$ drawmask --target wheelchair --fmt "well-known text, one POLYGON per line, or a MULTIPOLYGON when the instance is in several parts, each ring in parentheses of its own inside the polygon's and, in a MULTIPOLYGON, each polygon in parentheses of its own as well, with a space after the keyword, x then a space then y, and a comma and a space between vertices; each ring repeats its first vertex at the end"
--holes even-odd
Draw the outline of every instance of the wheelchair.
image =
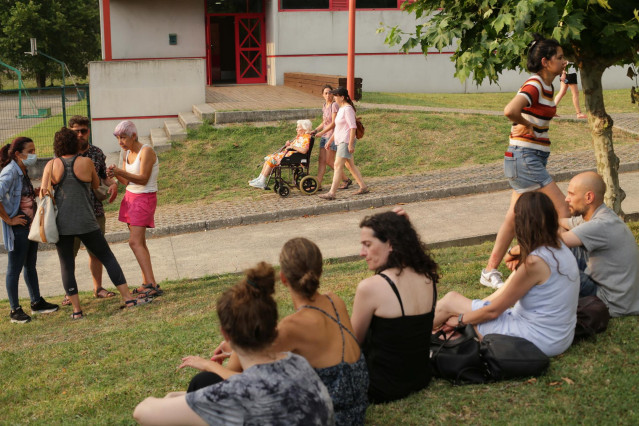
POLYGON ((318 188, 318 183, 316 178, 309 175, 310 160, 315 138, 311 136, 308 150, 306 154, 295 153, 288 157, 283 157, 279 165, 273 168, 266 185, 265 190, 270 190, 269 184, 273 179, 273 191, 281 197, 287 197, 290 193, 290 188, 295 187, 301 191, 304 195, 311 195, 317 192, 318 188))

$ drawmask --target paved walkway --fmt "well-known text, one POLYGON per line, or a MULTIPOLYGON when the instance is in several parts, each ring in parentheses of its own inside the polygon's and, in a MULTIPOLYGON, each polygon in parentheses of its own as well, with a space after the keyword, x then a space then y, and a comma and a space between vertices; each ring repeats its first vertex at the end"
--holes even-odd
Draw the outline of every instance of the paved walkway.
MULTIPOLYGON (((340 192, 338 201, 325 201, 293 190, 287 199, 266 191, 255 200, 203 202, 187 205, 159 206, 156 215, 156 228, 149 232, 153 237, 148 241, 157 280, 201 277, 206 275, 240 271, 261 259, 277 263, 278 250, 289 237, 304 235, 316 241, 327 259, 356 256, 358 251, 358 222, 364 216, 397 204, 411 203, 405 206, 426 241, 435 244, 471 243, 493 238, 507 209, 509 197, 508 185, 503 175, 501 161, 490 164, 458 168, 400 177, 367 179, 372 191, 364 196, 354 196, 355 188, 340 192)), ((639 215, 639 173, 631 173, 639 169, 639 144, 616 147, 621 164, 621 184, 628 195, 623 207, 627 214, 639 215)), ((107 218, 107 237, 131 284, 140 282, 138 266, 127 244, 128 234, 124 225, 117 221, 117 213, 108 213, 107 218)), ((594 169, 595 161, 591 151, 551 155, 548 168, 557 181, 566 181, 580 171, 594 169)), ((62 294, 58 259, 54 250, 40 251, 38 263, 42 292, 46 296, 62 294)), ((86 251, 82 251, 78 258, 77 278, 81 290, 91 290, 86 251)), ((639 114, 625 119, 633 132, 639 134, 639 114)), ((6 271, 6 255, 0 257, 0 272, 6 271)), ((0 299, 6 298, 5 286, 0 286, 0 299)), ((26 288, 21 284, 20 295, 26 295, 26 288)))

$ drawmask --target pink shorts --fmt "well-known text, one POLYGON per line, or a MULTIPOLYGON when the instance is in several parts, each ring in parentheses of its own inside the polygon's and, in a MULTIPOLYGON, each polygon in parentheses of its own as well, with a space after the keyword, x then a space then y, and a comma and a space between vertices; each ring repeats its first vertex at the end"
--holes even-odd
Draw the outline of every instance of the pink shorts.
POLYGON ((154 228, 154 215, 157 204, 157 192, 136 194, 126 191, 119 210, 119 221, 126 223, 133 226, 138 226, 150 228, 154 228))

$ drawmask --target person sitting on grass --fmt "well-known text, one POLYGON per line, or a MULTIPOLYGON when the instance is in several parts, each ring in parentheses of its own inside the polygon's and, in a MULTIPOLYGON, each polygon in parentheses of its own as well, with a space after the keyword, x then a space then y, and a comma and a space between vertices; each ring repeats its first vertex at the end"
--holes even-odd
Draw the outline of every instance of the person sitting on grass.
POLYGON ((432 258, 403 210, 397 209, 364 218, 360 224, 361 232, 361 256, 365 258, 369 269, 377 274, 363 280, 357 285, 352 312, 352 322, 356 337, 362 342, 370 379, 368 394, 370 403, 383 403, 403 398, 428 386, 431 378, 431 370, 429 365, 430 337, 437 298, 435 289, 439 278, 438 265, 432 258))
POLYGON ((250 186, 261 189, 264 189, 273 168, 278 165, 284 157, 289 157, 296 152, 303 154, 307 153, 309 148, 312 128, 312 122, 306 119, 297 121, 297 135, 295 139, 287 141, 283 147, 278 151, 265 157, 265 162, 260 175, 256 178, 248 182, 250 186))
MULTIPOLYGON (((353 333, 346 305, 340 297, 333 293, 318 293, 323 264, 322 255, 318 246, 306 238, 293 238, 284 245, 280 254, 280 278, 289 293, 296 311, 279 322, 278 327, 278 335, 272 347, 273 352, 289 351, 302 356, 311 364, 327 388, 332 399, 337 425, 363 425, 368 404, 367 391, 369 383, 366 363, 358 342, 353 333)), ((216 382, 218 377, 215 373, 220 367, 217 363, 228 357, 231 349, 226 341, 221 343, 211 361, 198 357, 185 357, 181 366, 190 366, 203 370, 192 379, 187 392, 191 392, 216 382)), ((226 368, 233 372, 242 372, 242 367, 237 354, 233 353, 226 368)))
POLYGON ((569 348, 574 337, 579 289, 579 272, 576 261, 570 250, 561 240, 558 234, 558 216, 550 198, 542 192, 526 192, 520 196, 514 207, 515 230, 520 249, 517 266, 503 286, 483 300, 471 300, 456 292, 449 292, 437 304, 433 329, 448 331, 455 327, 470 324, 474 325, 480 339, 487 334, 495 333, 519 337, 529 340, 548 356, 559 355, 569 348))
POLYGON ((217 302, 217 310, 222 334, 229 347, 237 354, 243 373, 233 373, 219 365, 217 383, 190 393, 170 393, 164 398, 149 397, 136 406, 133 416, 140 424, 190 425, 195 424, 280 424, 303 425, 334 425, 333 405, 328 391, 309 363, 301 356, 289 352, 283 353, 274 349, 272 345, 278 335, 277 324, 278 314, 276 302, 273 297, 275 280, 273 267, 263 262, 247 271, 245 279, 224 292, 217 302))

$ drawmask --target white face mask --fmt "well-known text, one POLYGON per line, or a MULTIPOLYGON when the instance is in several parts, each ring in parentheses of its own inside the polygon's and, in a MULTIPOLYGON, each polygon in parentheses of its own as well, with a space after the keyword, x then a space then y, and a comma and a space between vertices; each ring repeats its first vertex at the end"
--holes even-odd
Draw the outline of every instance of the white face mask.
POLYGON ((26 166, 31 166, 35 165, 37 160, 37 155, 35 154, 30 154, 27 154, 27 158, 22 160, 22 163, 26 166))

